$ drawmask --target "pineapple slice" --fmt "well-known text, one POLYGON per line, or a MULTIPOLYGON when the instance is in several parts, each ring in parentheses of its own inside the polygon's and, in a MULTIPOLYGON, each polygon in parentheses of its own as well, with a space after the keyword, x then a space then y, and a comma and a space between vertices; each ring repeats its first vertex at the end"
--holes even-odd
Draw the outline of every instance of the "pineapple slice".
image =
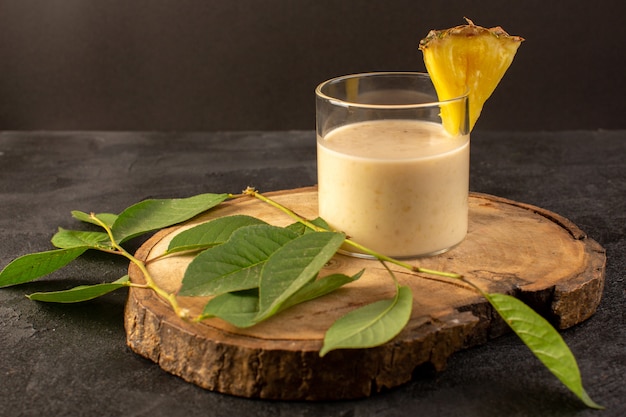
MULTIPOLYGON (((524 39, 518 36, 511 36, 500 27, 487 29, 476 25, 466 17, 467 24, 444 30, 431 30, 426 38, 420 41, 419 48, 422 52, 426 69, 430 75, 440 101, 444 101, 461 95, 468 91, 469 97, 469 131, 473 129, 485 102, 491 95, 509 67, 521 43, 524 39)), ((452 135, 459 132, 461 109, 443 105, 441 115, 444 126, 452 135)))

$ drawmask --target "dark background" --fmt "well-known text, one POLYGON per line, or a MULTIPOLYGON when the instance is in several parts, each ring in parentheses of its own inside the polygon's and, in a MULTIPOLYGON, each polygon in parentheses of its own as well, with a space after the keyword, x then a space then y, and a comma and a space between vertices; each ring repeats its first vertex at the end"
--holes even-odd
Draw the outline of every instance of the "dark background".
POLYGON ((324 79, 348 73, 382 70, 425 70, 417 44, 431 30, 463 24, 463 15, 486 27, 500 25, 511 34, 526 38, 505 78, 487 104, 476 130, 527 130, 626 129, 624 98, 624 50, 626 35, 621 0, 590 2, 558 1, 439 1, 391 0, 383 1, 273 0, 0 0, 0 130, 168 130, 181 131, 314 129, 314 87, 324 79))

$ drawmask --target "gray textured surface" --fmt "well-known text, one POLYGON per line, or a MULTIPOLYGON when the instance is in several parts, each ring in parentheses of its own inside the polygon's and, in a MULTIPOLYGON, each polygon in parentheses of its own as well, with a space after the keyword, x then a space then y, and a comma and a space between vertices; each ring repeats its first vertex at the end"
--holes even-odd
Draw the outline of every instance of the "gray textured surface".
MULTIPOLYGON (((471 189, 547 208, 571 220, 607 250, 606 288, 599 310, 589 321, 561 333, 578 359, 588 393, 609 409, 601 414, 585 409, 532 356, 515 336, 504 336, 484 346, 455 354, 442 374, 422 374, 407 385, 365 400, 322 403, 291 403, 250 400, 207 392, 170 375, 126 349, 123 324, 124 291, 81 305, 42 304, 29 301, 23 296, 34 291, 65 288, 82 283, 110 282, 125 273, 126 263, 97 254, 87 255, 61 271, 37 282, 0 290, 0 416, 122 416, 201 416, 395 416, 416 415, 439 416, 622 416, 626 411, 626 339, 624 328, 626 254, 626 131, 576 131, 552 133, 477 132, 473 135, 471 189)), ((50 249, 49 240, 57 226, 78 227, 69 214, 71 210, 118 212, 130 204, 146 198, 184 197, 204 192, 237 192, 251 184, 264 191, 311 185, 316 182, 314 133, 309 131, 282 132, 196 133, 158 133, 0 132, 0 268, 21 254, 50 249)))

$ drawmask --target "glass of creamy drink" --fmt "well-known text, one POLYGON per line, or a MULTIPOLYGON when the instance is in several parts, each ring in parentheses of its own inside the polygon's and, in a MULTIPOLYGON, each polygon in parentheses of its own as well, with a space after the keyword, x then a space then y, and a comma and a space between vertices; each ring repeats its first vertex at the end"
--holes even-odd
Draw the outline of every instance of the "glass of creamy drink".
MULTIPOLYGON (((468 224, 469 162, 469 127, 466 95, 440 102, 428 74, 409 72, 377 72, 343 76, 323 82, 316 89, 316 113, 319 215, 335 230, 344 232, 350 239, 371 250, 390 257, 405 258, 440 254, 460 243, 466 237, 468 224), (442 113, 447 123, 442 123, 442 113)), ((342 252, 355 256, 370 257, 352 246, 344 245, 342 252)))

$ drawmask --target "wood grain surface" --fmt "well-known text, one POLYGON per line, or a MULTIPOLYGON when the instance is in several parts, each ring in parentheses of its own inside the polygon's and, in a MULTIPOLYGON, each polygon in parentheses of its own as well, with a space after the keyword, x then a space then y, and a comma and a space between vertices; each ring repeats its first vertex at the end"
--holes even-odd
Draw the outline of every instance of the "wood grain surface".
MULTIPOLYGON (((135 352, 158 363, 164 370, 209 390, 245 397, 287 400, 323 400, 360 398, 406 383, 423 367, 443 370, 449 356, 458 350, 485 343, 509 330, 484 299, 460 284, 426 275, 415 275, 398 268, 393 268, 401 284, 411 286, 414 298, 413 312, 408 325, 395 339, 381 346, 369 349, 332 351, 321 359, 318 354, 326 329, 337 319, 349 311, 382 298, 394 296, 394 285, 386 270, 376 261, 336 255, 322 274, 339 272, 351 274, 365 268, 366 272, 360 279, 325 297, 296 306, 271 319, 247 329, 240 329, 216 318, 195 323, 178 318, 166 303, 150 291, 131 287, 125 311, 125 325, 128 346, 135 352)), ((460 273, 486 291, 512 294, 526 302, 561 329, 580 323, 594 313, 602 296, 606 256, 603 248, 567 219, 541 208, 489 195, 471 193, 469 230, 465 241, 445 254, 409 261, 422 267, 460 273)), ((138 250, 136 257, 147 261, 163 252, 174 235, 192 225, 217 217, 235 214, 249 214, 281 227, 292 222, 286 215, 255 199, 238 199, 223 204, 209 213, 182 226, 164 230, 156 234, 138 250)), ((180 286, 185 269, 192 258, 187 256, 163 258, 149 263, 149 271, 160 286, 174 293, 180 286)), ((317 217, 317 192, 315 186, 266 194, 307 218, 317 217)), ((199 314, 207 299, 202 297, 179 297, 179 303, 194 315, 199 314)), ((131 265, 129 272, 132 282, 143 283, 144 279, 137 267, 131 265)))

